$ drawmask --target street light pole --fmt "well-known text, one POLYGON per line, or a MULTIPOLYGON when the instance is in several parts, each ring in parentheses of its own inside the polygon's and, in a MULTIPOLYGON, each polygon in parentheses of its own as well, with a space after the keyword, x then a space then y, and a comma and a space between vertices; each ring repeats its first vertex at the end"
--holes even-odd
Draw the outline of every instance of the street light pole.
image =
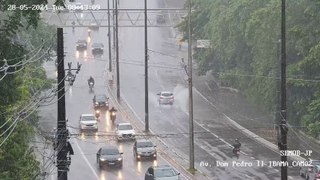
POLYGON ((147 22, 147 0, 145 0, 145 12, 144 10, 145 16, 145 22, 144 20, 145 26, 145 59, 145 131, 148 132, 149 132, 149 116, 148 111, 149 113, 148 104, 148 43, 147 22))
POLYGON ((189 97, 189 142, 190 149, 189 152, 189 160, 190 162, 189 169, 192 173, 195 170, 194 165, 194 137, 193 110, 193 95, 192 86, 193 88, 192 79, 192 39, 191 20, 191 1, 193 0, 189 0, 188 15, 189 19, 188 20, 188 66, 189 70, 188 75, 189 97))
MULTIPOLYGON (((286 114, 287 109, 286 104, 286 32, 285 19, 286 21, 285 14, 285 10, 286 0, 282 0, 281 11, 281 93, 280 97, 281 105, 280 110, 281 108, 280 114, 281 118, 281 122, 280 126, 281 134, 280 150, 285 151, 287 150, 287 131, 288 131, 286 119, 287 119, 286 114)), ((285 163, 282 163, 281 170, 281 180, 287 180, 288 176, 287 171, 287 166, 283 164, 286 164, 287 160, 287 156, 285 155, 286 156, 281 156, 281 161, 285 163)))
POLYGON ((115 6, 115 21, 116 25, 115 29, 116 33, 115 34, 116 38, 115 36, 116 48, 115 46, 116 50, 116 66, 117 74, 116 72, 117 80, 117 100, 120 101, 120 74, 119 70, 120 72, 119 65, 119 49, 118 32, 118 4, 116 1, 115 6))
POLYGON ((111 50, 111 39, 110 24, 110 0, 108 0, 107 4, 108 8, 107 6, 108 10, 108 43, 109 59, 109 72, 112 72, 112 65, 111 50))

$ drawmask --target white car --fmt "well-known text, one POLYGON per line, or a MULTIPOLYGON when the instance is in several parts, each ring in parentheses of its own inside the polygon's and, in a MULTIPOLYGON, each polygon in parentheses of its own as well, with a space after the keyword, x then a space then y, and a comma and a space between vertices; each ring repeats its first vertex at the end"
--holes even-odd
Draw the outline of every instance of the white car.
POLYGON ((96 118, 94 114, 82 114, 80 117, 80 130, 81 132, 86 131, 98 131, 98 123, 96 118))
POLYGON ((129 123, 119 123, 118 125, 117 123, 116 131, 117 139, 118 141, 123 140, 128 140, 135 139, 135 132, 131 124, 129 123))

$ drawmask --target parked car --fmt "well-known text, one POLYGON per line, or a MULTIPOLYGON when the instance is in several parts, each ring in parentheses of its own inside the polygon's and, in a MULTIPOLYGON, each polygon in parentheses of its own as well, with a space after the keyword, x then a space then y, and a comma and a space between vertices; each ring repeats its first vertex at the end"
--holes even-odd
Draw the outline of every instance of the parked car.
POLYGON ((98 131, 98 123, 96 118, 95 115, 91 114, 82 114, 80 117, 80 121, 79 119, 80 125, 80 130, 81 132, 86 131, 98 131))
POLYGON ((144 158, 155 159, 157 158, 157 152, 155 147, 156 147, 150 140, 146 140, 142 139, 140 140, 136 140, 133 147, 133 152, 136 159, 136 160, 140 160, 144 158))
POLYGON ((116 132, 117 140, 119 141, 124 140, 128 140, 135 139, 135 132, 131 124, 129 123, 121 123, 117 124, 116 128, 116 132))
POLYGON ((92 46, 92 53, 93 55, 98 54, 103 54, 104 49, 104 45, 101 43, 93 43, 92 46))
POLYGON ((93 100, 94 108, 97 108, 104 107, 108 109, 109 109, 109 98, 104 94, 97 94, 99 95, 94 95, 93 100))
POLYGON ((78 51, 82 50, 86 50, 87 48, 87 41, 85 40, 78 40, 76 43, 76 50, 80 50, 78 51))
POLYGON ((96 155, 97 162, 100 169, 101 169, 105 166, 109 166, 122 167, 123 163, 122 152, 119 152, 119 149, 115 146, 106 146, 99 149, 96 155))
POLYGON ((310 159, 308 160, 311 161, 311 165, 309 166, 301 166, 299 169, 299 173, 301 177, 302 175, 305 179, 309 179, 311 171, 312 172, 314 171, 312 170, 316 167, 314 166, 320 165, 320 160, 316 160, 310 159))
POLYGON ((159 166, 153 166, 149 167, 146 173, 145 174, 145 180, 178 180, 180 179, 179 175, 181 174, 179 173, 172 168, 171 166, 167 165, 161 165, 159 166))
POLYGON ((172 92, 166 91, 164 91, 157 94, 158 96, 159 94, 159 104, 168 104, 172 105, 174 101, 174 96, 172 92))

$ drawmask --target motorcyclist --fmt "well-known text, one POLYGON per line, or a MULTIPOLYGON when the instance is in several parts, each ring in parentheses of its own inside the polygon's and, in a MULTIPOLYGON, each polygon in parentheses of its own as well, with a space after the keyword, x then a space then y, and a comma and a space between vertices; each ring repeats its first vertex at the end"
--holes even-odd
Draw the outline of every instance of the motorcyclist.
POLYGON ((94 85, 95 81, 94 83, 94 79, 91 75, 90 78, 88 80, 88 84, 90 87, 90 83, 91 81, 94 85))
POLYGON ((110 110, 110 118, 113 122, 116 118, 116 116, 115 112, 117 111, 113 106, 110 110))
POLYGON ((241 144, 239 141, 239 139, 235 139, 235 144, 233 144, 234 149, 233 150, 234 155, 236 152, 240 150, 241 144))
POLYGON ((75 28, 75 24, 76 24, 74 20, 72 23, 72 29, 74 32, 75 28))
POLYGON ((111 114, 113 112, 114 112, 118 111, 113 107, 110 109, 111 114))

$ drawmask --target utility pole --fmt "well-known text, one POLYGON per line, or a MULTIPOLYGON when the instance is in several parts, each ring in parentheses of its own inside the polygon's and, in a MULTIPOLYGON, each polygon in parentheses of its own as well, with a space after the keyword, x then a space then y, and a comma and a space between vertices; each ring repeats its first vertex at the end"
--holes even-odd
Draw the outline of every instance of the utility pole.
POLYGON ((69 171, 69 167, 71 163, 71 158, 67 155, 73 155, 74 153, 73 149, 69 141, 68 142, 69 137, 69 133, 66 127, 66 122, 67 122, 66 118, 65 95, 65 79, 69 81, 70 86, 72 86, 76 76, 70 72, 75 69, 77 75, 80 70, 81 64, 77 63, 77 68, 72 70, 70 61, 68 64, 69 69, 66 69, 68 72, 67 78, 65 78, 64 60, 63 34, 63 29, 58 27, 57 32, 57 51, 58 73, 58 78, 57 76, 58 84, 58 99, 57 130, 56 135, 57 139, 57 143, 54 144, 54 148, 57 152, 57 166, 58 174, 57 180, 68 180, 67 172, 69 171))
POLYGON ((120 72, 119 65, 119 49, 118 32, 118 4, 116 1, 115 6, 115 16, 116 22, 115 20, 116 26, 115 28, 116 34, 115 33, 116 38, 115 36, 116 48, 116 66, 117 74, 116 72, 117 80, 117 99, 119 103, 120 101, 120 74, 119 70, 120 72))
POLYGON ((191 1, 193 0, 189 0, 188 15, 189 19, 188 20, 188 66, 189 70, 188 75, 189 97, 189 140, 190 140, 189 144, 190 148, 189 153, 189 160, 190 162, 189 169, 192 173, 195 170, 194 165, 194 137, 193 110, 193 95, 192 86, 193 88, 192 79, 192 38, 191 19, 191 5, 192 7, 191 1))
POLYGON ((108 8, 107 6, 108 10, 108 43, 109 59, 109 73, 113 72, 112 71, 112 65, 111 50, 111 39, 110 24, 110 0, 108 0, 107 4, 108 8))
POLYGON ((65 85, 64 80, 65 76, 64 61, 64 57, 63 36, 63 29, 58 27, 57 32, 57 49, 58 71, 58 106, 57 133, 58 137, 57 152, 58 150, 57 156, 57 160, 58 180, 67 180, 68 178, 67 173, 68 169, 68 165, 67 152, 68 154, 67 145, 67 141, 68 133, 66 127, 66 119, 65 98, 65 85))
MULTIPOLYGON (((286 0, 282 0, 281 11, 281 94, 280 98, 281 104, 280 110, 281 122, 280 127, 281 135, 280 150, 284 151, 287 150, 287 131, 288 131, 286 119, 286 113, 287 109, 286 104, 286 32, 285 19, 286 21, 285 14, 286 0)), ((281 180, 287 180, 288 176, 287 171, 287 166, 283 165, 281 167, 281 180)), ((281 156, 281 161, 283 162, 287 162, 287 156, 285 155, 286 156, 281 156)), ((281 164, 285 164, 287 163, 283 163, 281 164)))
POLYGON ((149 118, 148 97, 148 39, 147 22, 147 0, 145 0, 145 12, 144 10, 145 16, 145 35, 145 131, 148 132, 149 132, 149 118))

